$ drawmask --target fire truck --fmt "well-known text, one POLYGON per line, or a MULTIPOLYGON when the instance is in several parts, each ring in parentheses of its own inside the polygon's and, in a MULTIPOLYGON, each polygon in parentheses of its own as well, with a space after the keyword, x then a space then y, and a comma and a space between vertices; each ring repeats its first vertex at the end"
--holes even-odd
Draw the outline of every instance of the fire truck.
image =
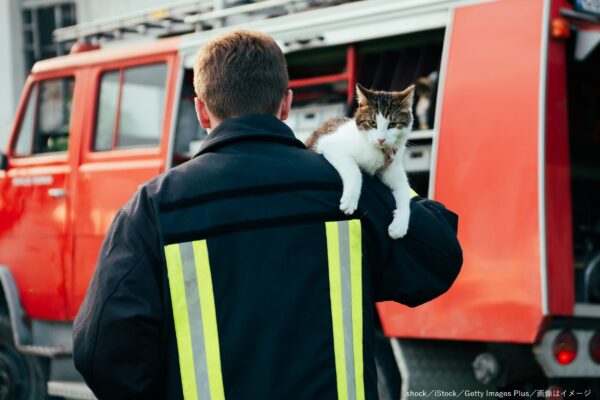
POLYGON ((415 124, 404 160, 413 188, 423 196, 438 200, 460 215, 459 236, 464 252, 464 267, 452 289, 440 297, 415 309, 394 303, 377 303, 381 333, 376 345, 379 388, 382 399, 479 397, 571 397, 600 398, 600 113, 600 2, 592 0, 407 0, 317 1, 302 0, 230 1, 226 9, 219 1, 185 0, 171 6, 56 30, 55 40, 76 42, 70 54, 36 63, 26 81, 6 150, 0 156, 0 399, 94 398, 72 365, 72 325, 94 270, 100 245, 116 212, 142 183, 192 158, 205 135, 194 117, 193 62, 199 47, 215 34, 240 27, 262 31, 274 36, 286 55, 295 104, 288 122, 301 140, 331 116, 353 114, 355 83, 381 90, 397 90, 416 83, 415 124))

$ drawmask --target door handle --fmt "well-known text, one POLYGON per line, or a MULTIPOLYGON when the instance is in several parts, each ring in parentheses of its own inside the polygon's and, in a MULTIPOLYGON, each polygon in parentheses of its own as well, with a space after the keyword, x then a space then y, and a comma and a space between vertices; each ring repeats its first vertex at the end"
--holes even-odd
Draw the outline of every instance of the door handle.
POLYGON ((63 198, 67 196, 67 192, 66 189, 60 188, 49 188, 48 191, 49 196, 53 198, 63 198))

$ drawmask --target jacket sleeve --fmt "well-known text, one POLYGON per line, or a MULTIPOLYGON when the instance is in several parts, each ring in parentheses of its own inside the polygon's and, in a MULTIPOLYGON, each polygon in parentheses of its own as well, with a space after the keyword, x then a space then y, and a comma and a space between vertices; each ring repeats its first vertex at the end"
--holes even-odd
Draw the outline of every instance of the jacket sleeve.
POLYGON ((417 197, 411 200, 411 213, 408 232, 404 238, 395 240, 388 238, 390 242, 387 253, 382 266, 379 271, 379 276, 375 283, 376 297, 378 301, 392 300, 411 307, 415 307, 431 300, 446 292, 452 285, 459 273, 463 262, 462 251, 457 236, 458 216, 437 202, 417 197))
POLYGON ((116 216, 102 244, 96 269, 82 305, 74 322, 74 361, 76 367, 98 399, 152 399, 157 397, 157 379, 159 375, 162 305, 159 279, 161 260, 159 253, 158 235, 144 194, 139 191, 132 199, 116 216))
POLYGON ((363 174, 364 180, 359 210, 363 211, 364 246, 370 261, 373 293, 375 301, 394 301, 414 307, 434 299, 448 290, 455 280, 462 266, 462 251, 457 238, 458 216, 440 203, 417 196, 410 200, 411 213, 407 235, 400 239, 392 240, 387 231, 389 225, 392 221, 395 202, 389 188, 376 178, 363 174))

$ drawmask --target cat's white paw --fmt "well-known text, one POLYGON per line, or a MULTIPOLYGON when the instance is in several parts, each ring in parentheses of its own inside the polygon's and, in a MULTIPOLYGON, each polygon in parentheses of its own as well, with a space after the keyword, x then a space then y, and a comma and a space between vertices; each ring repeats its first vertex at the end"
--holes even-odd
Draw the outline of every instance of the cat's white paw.
POLYGON ((402 238, 407 234, 409 222, 409 216, 395 216, 392 222, 388 228, 388 233, 391 238, 394 239, 402 238))
POLYGON ((350 215, 354 213, 357 209, 360 196, 360 193, 344 193, 340 201, 340 210, 346 214, 346 215, 350 215))

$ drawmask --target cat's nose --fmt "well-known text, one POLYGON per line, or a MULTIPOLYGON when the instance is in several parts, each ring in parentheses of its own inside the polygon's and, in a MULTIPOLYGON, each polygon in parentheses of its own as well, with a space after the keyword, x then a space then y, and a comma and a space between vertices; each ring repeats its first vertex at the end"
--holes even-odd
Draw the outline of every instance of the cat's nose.
POLYGON ((385 142, 385 139, 378 139, 378 141, 381 145, 382 144, 385 142))

